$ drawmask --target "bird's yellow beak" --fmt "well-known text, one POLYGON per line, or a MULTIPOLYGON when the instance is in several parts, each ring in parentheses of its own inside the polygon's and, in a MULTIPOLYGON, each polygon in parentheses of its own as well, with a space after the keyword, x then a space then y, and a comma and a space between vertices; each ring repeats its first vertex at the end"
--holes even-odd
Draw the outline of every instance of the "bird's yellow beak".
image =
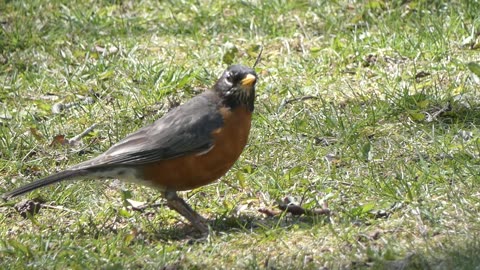
POLYGON ((252 84, 256 81, 256 77, 255 76, 251 74, 247 74, 245 78, 241 80, 241 85, 244 86, 249 86, 254 85, 252 84))

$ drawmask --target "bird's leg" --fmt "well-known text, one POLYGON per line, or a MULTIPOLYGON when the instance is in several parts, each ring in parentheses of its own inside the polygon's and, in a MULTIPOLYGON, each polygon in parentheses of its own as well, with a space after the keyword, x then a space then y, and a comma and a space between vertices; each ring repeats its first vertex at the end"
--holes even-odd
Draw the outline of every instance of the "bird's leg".
POLYGON ((169 208, 177 212, 191 222, 192 225, 198 230, 203 233, 208 233, 209 230, 205 219, 190 207, 183 199, 179 197, 175 191, 165 191, 164 196, 167 201, 169 208))

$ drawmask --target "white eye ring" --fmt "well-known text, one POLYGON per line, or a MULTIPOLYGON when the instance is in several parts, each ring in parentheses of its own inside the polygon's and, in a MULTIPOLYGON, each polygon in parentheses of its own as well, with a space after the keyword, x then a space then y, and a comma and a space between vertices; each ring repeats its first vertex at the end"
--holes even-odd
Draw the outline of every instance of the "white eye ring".
POLYGON ((226 75, 225 77, 225 81, 228 85, 232 85, 233 83, 228 79, 233 75, 229 72, 228 72, 224 75, 226 75))

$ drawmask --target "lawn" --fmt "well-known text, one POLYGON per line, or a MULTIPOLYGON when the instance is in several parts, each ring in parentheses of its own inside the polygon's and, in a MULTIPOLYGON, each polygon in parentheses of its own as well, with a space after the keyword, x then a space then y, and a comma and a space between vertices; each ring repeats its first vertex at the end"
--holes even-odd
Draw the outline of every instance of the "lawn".
POLYGON ((262 59, 255 69, 259 75, 255 112, 249 142, 240 159, 225 177, 213 184, 180 194, 200 213, 208 218, 212 231, 208 237, 201 238, 183 218, 162 205, 160 194, 153 189, 114 180, 65 182, 38 190, 20 198, 0 203, 0 268, 11 269, 322 269, 477 269, 480 264, 480 106, 479 91, 480 31, 480 2, 467 0, 357 1, 207 1, 103 1, 14 1, 0 0, 0 193, 98 155, 126 135, 162 116, 166 111, 210 87, 232 62, 252 66, 263 47, 262 59), (43 207, 35 215, 16 211, 16 204, 27 198, 43 207), (286 199, 311 213, 298 216, 278 209, 286 199), (311 214, 329 208, 330 214, 311 214))

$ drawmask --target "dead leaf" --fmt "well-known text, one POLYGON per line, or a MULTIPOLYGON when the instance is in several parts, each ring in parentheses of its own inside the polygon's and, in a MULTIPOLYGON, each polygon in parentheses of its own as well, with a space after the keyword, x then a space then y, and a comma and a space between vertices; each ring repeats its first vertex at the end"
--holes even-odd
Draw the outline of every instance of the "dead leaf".
POLYGON ((50 145, 50 147, 60 145, 66 145, 70 143, 68 141, 65 136, 66 135, 61 134, 54 136, 54 137, 50 145))

